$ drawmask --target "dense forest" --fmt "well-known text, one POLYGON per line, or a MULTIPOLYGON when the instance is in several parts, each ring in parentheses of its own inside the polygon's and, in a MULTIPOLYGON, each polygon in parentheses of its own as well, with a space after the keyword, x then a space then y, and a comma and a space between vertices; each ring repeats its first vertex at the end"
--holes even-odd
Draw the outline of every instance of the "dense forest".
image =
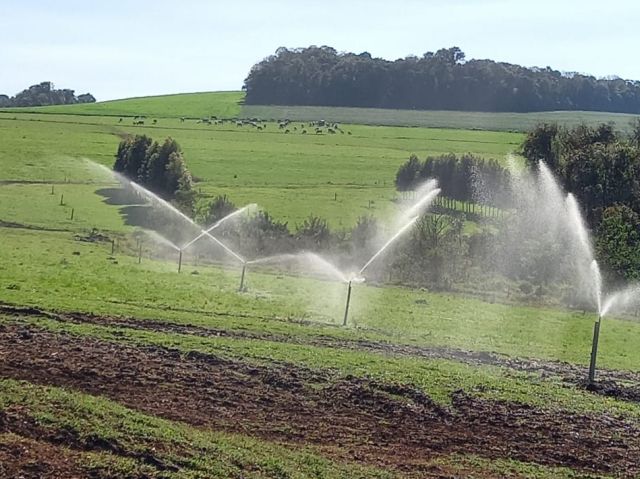
POLYGON ((640 82, 620 79, 600 79, 584 74, 560 72, 549 68, 531 68, 490 60, 466 60, 464 52, 454 47, 391 61, 373 57, 368 53, 338 53, 333 47, 312 47, 297 49, 280 48, 272 55, 253 66, 244 83, 247 104, 302 105, 364 107, 407 109, 524 112, 566 110, 583 110, 634 113, 640 113, 640 82))
POLYGON ((12 97, 4 94, 0 94, 0 107, 16 107, 37 106, 56 105, 82 103, 91 103, 96 101, 92 94, 87 93, 76 96, 74 90, 68 89, 55 89, 52 82, 43 82, 36 85, 33 85, 12 97))

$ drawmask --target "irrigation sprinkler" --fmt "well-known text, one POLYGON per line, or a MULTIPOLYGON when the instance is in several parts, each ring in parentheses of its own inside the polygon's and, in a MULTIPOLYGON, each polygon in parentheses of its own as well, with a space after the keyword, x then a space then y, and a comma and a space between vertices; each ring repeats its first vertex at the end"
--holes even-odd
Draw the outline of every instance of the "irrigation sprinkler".
POLYGON ((183 250, 181 249, 179 249, 178 267, 178 273, 182 272, 181 271, 182 262, 183 250))
POLYGON ((141 262, 142 254, 142 241, 139 241, 138 256, 138 264, 142 263, 141 262))
POLYGON ((348 283, 348 285, 347 296, 345 309, 343 322, 343 326, 347 326, 348 315, 350 303, 352 287, 352 284, 351 279, 348 283))
POLYGON ((598 345, 599 337, 600 326, 602 317, 598 315, 598 320, 594 324, 594 329, 591 354, 589 370, 588 385, 591 387, 595 385, 595 378, 596 362, 598 345))
POLYGON ((112 239, 111 244, 111 254, 113 257, 115 250, 115 239, 112 239))
POLYGON ((75 212, 74 208, 72 208, 70 218, 70 220, 73 220, 74 218, 74 210, 75 212))
POLYGON ((243 262, 243 266, 242 267, 240 283, 238 291, 241 292, 244 290, 244 284, 246 269, 247 263, 245 262, 243 262))

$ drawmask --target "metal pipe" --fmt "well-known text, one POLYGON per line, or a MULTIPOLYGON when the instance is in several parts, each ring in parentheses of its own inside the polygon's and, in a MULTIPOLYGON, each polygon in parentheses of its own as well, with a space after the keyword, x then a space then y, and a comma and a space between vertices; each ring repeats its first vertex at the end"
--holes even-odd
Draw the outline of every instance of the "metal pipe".
POLYGON ((346 303, 344 317, 343 322, 343 326, 347 326, 348 315, 350 303, 352 287, 352 284, 350 280, 348 283, 348 289, 346 303))
POLYGON ((139 244, 138 264, 142 263, 141 262, 142 252, 142 241, 140 241, 139 244))
POLYGON ((596 362, 598 346, 600 325, 601 323, 601 317, 598 318, 594 325, 594 329, 591 354, 589 370, 588 385, 592 387, 595 383, 595 378, 596 362))
POLYGON ((246 263, 243 263, 241 274, 241 277, 239 289, 238 291, 242 292, 244 289, 244 284, 246 269, 246 263))
POLYGON ((181 271, 182 260, 183 252, 181 248, 179 251, 178 269, 178 273, 182 272, 181 271))

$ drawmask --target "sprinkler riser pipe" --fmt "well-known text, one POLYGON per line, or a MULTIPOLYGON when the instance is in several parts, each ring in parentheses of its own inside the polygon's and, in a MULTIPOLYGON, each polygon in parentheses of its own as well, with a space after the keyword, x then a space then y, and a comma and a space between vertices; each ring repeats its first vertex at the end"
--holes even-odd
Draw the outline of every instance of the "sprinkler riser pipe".
POLYGON ((178 268, 178 273, 180 273, 181 272, 182 258, 183 253, 182 250, 179 250, 178 268))
POLYGON ((244 284, 246 269, 246 263, 244 263, 242 269, 241 274, 241 278, 240 282, 239 291, 242 292, 244 288, 244 284))
POLYGON ((142 263, 141 262, 142 254, 142 244, 141 240, 139 244, 138 259, 138 264, 142 263))
POLYGON ((601 322, 601 318, 598 318, 594 325, 594 331, 593 335, 591 356, 590 360, 589 373, 589 385, 593 385, 595 383, 595 379, 596 363, 598 346, 600 326, 601 322))
POLYGON ((349 281, 348 286, 347 297, 344 316, 343 322, 343 326, 347 326, 348 315, 350 303, 352 287, 351 281, 349 281))

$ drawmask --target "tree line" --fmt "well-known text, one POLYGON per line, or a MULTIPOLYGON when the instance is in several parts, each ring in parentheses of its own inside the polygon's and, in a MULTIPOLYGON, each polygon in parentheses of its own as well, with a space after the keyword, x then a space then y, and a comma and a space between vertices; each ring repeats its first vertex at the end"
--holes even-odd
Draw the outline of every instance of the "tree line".
POLYGON ((68 89, 55 89, 53 83, 48 81, 33 85, 12 97, 4 94, 0 94, 0 107, 20 107, 35 106, 58 105, 82 103, 92 103, 96 101, 95 97, 89 93, 81 94, 76 96, 74 90, 68 89))
POLYGON ((172 201, 182 210, 193 217, 196 198, 195 192, 192 188, 192 177, 187 167, 180 147, 174 139, 168 138, 161 144, 144 135, 136 135, 127 137, 121 141, 118 147, 113 168, 117 172, 122 174, 129 179, 147 188, 167 201, 172 201))
POLYGON ((244 82, 247 104, 300 105, 367 107, 406 109, 518 112, 565 110, 580 110, 640 113, 640 82, 617 78, 599 79, 586 74, 560 72, 551 68, 533 68, 485 59, 465 60, 465 54, 457 47, 445 48, 419 56, 410 56, 392 61, 372 57, 367 51, 359 54, 339 52, 328 46, 294 49, 278 48, 276 52, 253 66, 244 82))
POLYGON ((437 156, 428 156, 424 161, 420 161, 414 153, 398 170, 395 179, 395 186, 398 191, 410 191, 415 189, 417 185, 431 178, 437 179, 441 192, 441 196, 462 202, 473 203, 503 208, 510 205, 510 172, 494 159, 486 159, 470 154, 464 154, 459 157, 454 154, 448 154, 437 156))

